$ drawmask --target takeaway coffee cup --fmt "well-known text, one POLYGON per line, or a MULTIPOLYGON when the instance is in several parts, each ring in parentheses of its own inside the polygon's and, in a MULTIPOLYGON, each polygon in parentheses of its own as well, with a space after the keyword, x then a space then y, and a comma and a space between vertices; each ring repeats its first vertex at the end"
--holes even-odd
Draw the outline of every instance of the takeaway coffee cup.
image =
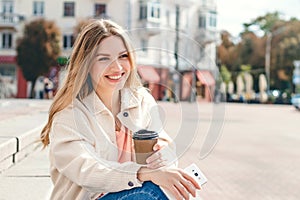
POLYGON ((136 158, 136 162, 139 164, 147 164, 146 161, 146 160, 153 152, 153 146, 157 143, 158 137, 158 133, 154 131, 151 131, 143 129, 138 131, 133 134, 134 146, 136 158))

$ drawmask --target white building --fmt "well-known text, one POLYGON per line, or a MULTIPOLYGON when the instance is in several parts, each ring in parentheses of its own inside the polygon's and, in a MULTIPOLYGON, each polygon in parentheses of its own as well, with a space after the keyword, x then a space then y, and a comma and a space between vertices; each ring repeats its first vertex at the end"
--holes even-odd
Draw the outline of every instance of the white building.
POLYGON ((0 0, 0 7, 1 11, 0 18, 0 74, 10 76, 16 78, 17 70, 15 58, 16 58, 16 39, 21 36, 24 24, 32 20, 42 17, 50 20, 54 20, 61 30, 62 34, 61 42, 62 52, 62 56, 69 56, 74 39, 73 36, 74 28, 80 20, 91 17, 103 17, 110 18, 129 30, 136 49, 137 59, 138 64, 160 68, 174 69, 176 65, 176 60, 174 55, 176 43, 178 41, 178 71, 190 70, 194 67, 211 71, 215 71, 217 29, 216 31, 216 5, 214 0, 122 0, 124 1, 116 0, 0 0), (176 16, 179 16, 178 24, 176 24, 176 16), (178 32, 175 31, 178 26, 178 32))

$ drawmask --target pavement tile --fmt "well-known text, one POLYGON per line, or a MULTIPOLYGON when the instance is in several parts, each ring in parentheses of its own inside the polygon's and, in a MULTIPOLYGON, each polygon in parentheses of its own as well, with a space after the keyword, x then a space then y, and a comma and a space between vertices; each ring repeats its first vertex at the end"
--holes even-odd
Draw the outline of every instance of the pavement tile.
MULTIPOLYGON (((299 158, 300 146, 299 122, 300 118, 300 112, 288 105, 260 105, 238 104, 228 104, 224 107, 212 104, 202 104, 198 106, 188 103, 175 104, 162 102, 160 104, 165 128, 178 143, 178 147, 181 152, 179 159, 179 166, 183 168, 191 163, 195 162, 207 177, 208 181, 200 192, 201 199, 206 200, 259 200, 298 200, 300 196, 299 184, 300 180, 300 162, 299 158), (212 141, 217 138, 214 148, 204 157, 201 153, 204 145, 203 141, 212 141), (219 137, 211 138, 217 132, 219 137), (221 129, 215 128, 221 125, 221 129)), ((0 175, 0 200, 13 199, 43 199, 48 198, 52 187, 49 175, 49 169, 48 152, 38 148, 25 159, 10 168, 0 175)))
POLYGON ((50 194, 52 188, 52 184, 50 179, 49 170, 48 149, 42 150, 40 145, 36 150, 32 153, 28 157, 12 167, 5 171, 2 175, 0 173, 0 189, 1 187, 0 196, 0 200, 20 199, 20 196, 22 199, 39 200, 49 200, 50 194))

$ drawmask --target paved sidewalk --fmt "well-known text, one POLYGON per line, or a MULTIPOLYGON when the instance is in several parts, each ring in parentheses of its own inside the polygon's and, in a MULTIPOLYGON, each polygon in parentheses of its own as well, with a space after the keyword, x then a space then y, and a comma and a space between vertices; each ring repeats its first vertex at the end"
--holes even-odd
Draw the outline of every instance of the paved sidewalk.
POLYGON ((38 140, 40 131, 46 122, 49 108, 52 100, 20 99, 1 99, 0 102, 0 182, 0 200, 23 199, 49 199, 49 192, 52 186, 49 175, 49 164, 47 150, 41 151, 41 146, 38 140))
POLYGON ((24 99, 20 100, 16 99, 7 99, 5 100, 0 100, 0 166, 0 173, 4 170, 10 167, 14 164, 20 161, 33 151, 36 145, 36 142, 39 138, 39 133, 46 122, 48 110, 51 102, 50 100, 44 100, 24 99))
MULTIPOLYGON (((299 158, 300 146, 300 135, 299 128, 300 112, 295 110, 292 106, 270 105, 228 104, 214 104, 202 103, 198 105, 185 102, 178 104, 160 102, 165 128, 171 136, 177 140, 178 148, 182 152, 179 158, 180 168, 195 162, 208 178, 208 182, 200 193, 203 200, 242 200, 247 199, 252 200, 298 200, 300 196, 299 186, 300 178, 300 162, 299 158), (201 153, 204 147, 203 141, 213 142, 216 136, 220 136, 215 148, 204 157, 201 153), (213 136, 211 141, 207 140, 207 136, 213 136), (190 140, 188 144, 183 142, 190 140)), ((31 151, 27 156, 0 174, 0 200, 23 199, 33 200, 48 199, 51 191, 52 186, 49 175, 48 150, 41 151, 41 146, 34 145, 35 151, 31 151)), ((44 106, 37 106, 33 109, 28 110, 30 116, 24 113, 20 116, 33 117, 45 112, 47 102, 39 101, 44 106)), ((0 124, 0 129, 5 125, 0 124)))
POLYGON ((2 176, 0 173, 0 186, 1 190, 0 195, 0 200, 10 200, 14 199, 33 200, 49 200, 51 191, 52 185, 49 174, 49 170, 48 151, 39 148, 33 152, 26 158, 9 169, 4 172, 2 176))

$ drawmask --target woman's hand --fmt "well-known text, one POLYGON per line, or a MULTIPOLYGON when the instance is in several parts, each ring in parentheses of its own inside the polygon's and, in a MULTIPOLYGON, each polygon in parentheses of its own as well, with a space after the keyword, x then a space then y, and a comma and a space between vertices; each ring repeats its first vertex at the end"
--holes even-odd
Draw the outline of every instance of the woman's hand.
POLYGON ((166 166, 171 165, 171 163, 174 163, 177 159, 175 152, 168 146, 168 142, 164 140, 158 140, 158 142, 154 145, 153 150, 155 151, 152 155, 148 157, 146 161, 147 163, 147 167, 151 169, 155 169, 166 166))
POLYGON ((189 194, 192 194, 195 198, 196 194, 196 189, 201 189, 198 183, 191 176, 186 173, 181 169, 177 168, 168 168, 156 170, 152 170, 147 168, 142 168, 139 170, 138 175, 138 179, 141 181, 147 181, 149 180, 167 190, 170 191, 177 200, 188 199, 189 199, 189 194))

